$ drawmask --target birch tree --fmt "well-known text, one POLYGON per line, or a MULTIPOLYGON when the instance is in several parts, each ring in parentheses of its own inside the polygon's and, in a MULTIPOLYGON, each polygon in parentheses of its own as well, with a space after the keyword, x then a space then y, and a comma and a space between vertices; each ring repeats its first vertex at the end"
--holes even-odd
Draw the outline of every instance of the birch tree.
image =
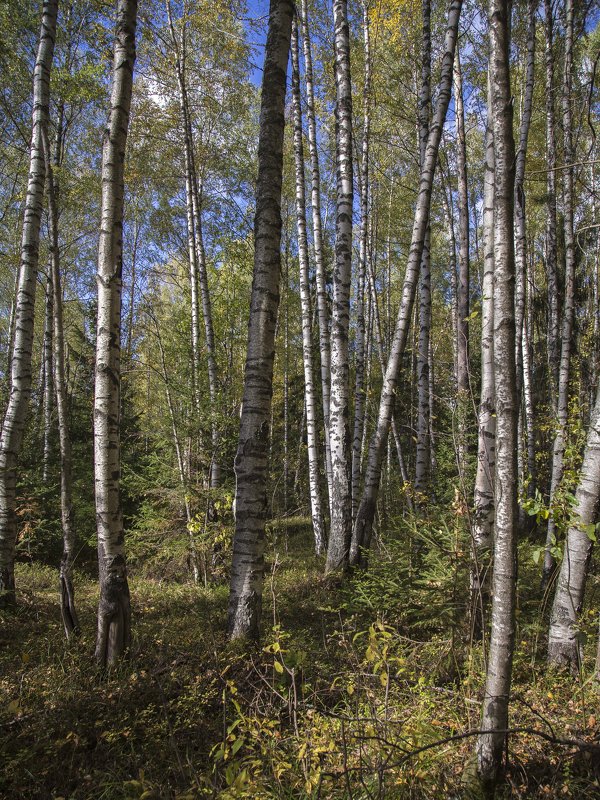
POLYGON ((305 390, 305 404, 309 476, 309 484, 315 551, 318 556, 324 551, 326 543, 319 479, 319 469, 316 404, 312 347, 312 320, 309 275, 308 243, 306 225, 306 213, 303 136, 299 66, 299 51, 297 18, 293 25, 291 44, 292 66, 292 100, 294 127, 294 146, 296 189, 296 215, 300 277, 300 290, 302 325, 302 350, 305 390))
POLYGON ((556 542, 556 525, 552 509, 552 505, 563 475, 568 413, 568 401, 572 338, 574 318, 575 245, 574 228, 574 186, 572 112, 573 24, 574 12, 572 0, 565 0, 565 47, 562 94, 563 142, 563 156, 566 167, 562 170, 563 182, 563 220, 565 259, 564 295, 560 336, 560 355, 558 379, 558 390, 556 406, 556 431, 553 446, 550 497, 551 513, 548 522, 542 580, 543 586, 547 585, 555 565, 552 549, 556 542))
POLYGON ((0 607, 15 604, 14 553, 17 532, 16 504, 16 486, 17 468, 31 393, 31 367, 34 327, 35 296, 39 262, 40 226, 45 180, 44 136, 48 131, 50 73, 54 51, 58 5, 57 0, 43 0, 42 19, 33 80, 33 108, 31 140, 29 154, 29 170, 22 233, 20 262, 15 310, 15 320, 10 377, 10 396, 4 419, 0 441, 0 607))
POLYGON ((496 409, 495 528, 494 535, 494 567, 492 589, 492 622, 480 736, 476 747, 479 776, 484 784, 494 784, 499 773, 507 730, 515 629, 517 502, 517 428, 518 406, 516 391, 514 283, 515 278, 514 243, 514 170, 515 155, 509 59, 510 39, 510 0, 489 0, 490 73, 495 161, 494 200, 494 370, 496 409))
POLYGON ((290 47, 293 7, 291 0, 271 0, 263 75, 259 132, 258 169, 254 226, 254 268, 239 440, 235 463, 236 480, 236 516, 229 604, 229 633, 232 638, 244 637, 258 638, 262 603, 262 589, 264 570, 264 530, 267 507, 266 487, 268 474, 269 426, 272 400, 275 329, 278 309, 281 262, 281 197, 283 157, 284 116, 287 68, 290 47))
POLYGON ((592 548, 600 491, 600 390, 597 390, 596 401, 592 414, 578 486, 576 491, 572 522, 568 529, 563 557, 557 581, 549 631, 548 650, 548 662, 569 668, 576 673, 581 665, 582 643, 577 627, 583 604, 585 587, 592 548))
POLYGON ((329 505, 331 510, 332 484, 332 475, 330 437, 330 385, 331 381, 330 338, 330 323, 326 284, 322 225, 320 168, 318 151, 311 41, 308 17, 307 0, 301 0, 301 25, 303 44, 305 83, 306 87, 307 123, 308 142, 311 171, 311 203, 314 253, 315 261, 316 300, 318 316, 320 355, 320 366, 325 442, 326 466, 329 505))
POLYGON ((130 601, 125 558, 123 520, 120 493, 120 393, 121 385, 120 362, 123 226, 124 164, 131 101, 134 63, 136 54, 135 39, 137 0, 118 0, 109 118, 103 140, 101 219, 97 274, 98 306, 95 377, 94 426, 95 492, 100 587, 96 657, 100 665, 111 664, 123 654, 130 642, 130 601))
POLYGON ((327 572, 346 566, 348 562, 352 530, 351 486, 351 455, 349 409, 349 362, 348 343, 351 277, 353 199, 352 135, 352 105, 350 63, 350 45, 347 9, 347 0, 333 0, 335 55, 334 66, 336 90, 336 161, 337 183, 335 255, 333 275, 333 303, 331 337, 330 443, 332 466, 331 521, 326 564, 327 572))
POLYGON ((430 211, 433 182, 442 131, 451 94, 453 65, 462 0, 452 0, 449 6, 439 89, 437 103, 429 133, 416 206, 408 261, 396 323, 381 394, 375 431, 370 442, 364 489, 357 514, 354 535, 360 548, 367 552, 370 543, 381 476, 381 471, 393 410, 395 392, 400 367, 408 336, 417 283, 430 211))

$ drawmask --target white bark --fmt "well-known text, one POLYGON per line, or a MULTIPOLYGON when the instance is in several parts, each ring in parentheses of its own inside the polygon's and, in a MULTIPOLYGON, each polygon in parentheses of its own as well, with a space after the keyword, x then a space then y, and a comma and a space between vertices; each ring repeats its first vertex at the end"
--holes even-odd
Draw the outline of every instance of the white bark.
POLYGON ((300 289, 302 324, 303 367, 304 371, 309 484, 315 551, 318 556, 324 551, 326 543, 319 479, 319 461, 317 437, 317 422, 312 347, 311 312, 305 194, 303 135, 300 84, 297 21, 294 21, 291 44, 292 60, 292 99, 294 123, 294 145, 296 188, 296 214, 300 276, 300 289))
POLYGON ((497 779, 502 759, 507 728, 515 629, 517 502, 517 431, 518 403, 516 393, 514 285, 515 277, 514 246, 514 171, 515 155, 509 61, 510 0, 489 0, 490 64, 495 161, 494 236, 494 365, 496 408, 496 441, 494 571, 492 589, 492 620, 481 728, 477 744, 478 773, 483 783, 493 785, 497 779))
MULTIPOLYGON (((560 343, 560 359, 556 413, 556 432, 553 447, 550 499, 551 506, 563 476, 568 412, 568 398, 571 352, 571 342, 574 318, 575 245, 574 232, 574 196, 573 141, 571 103, 572 98, 573 24, 574 10, 572 0, 565 0, 565 50, 562 99, 563 119, 563 155, 566 168, 562 170, 563 182, 563 205, 565 260, 565 272, 564 295, 560 343)), ((548 523, 542 581, 544 587, 548 582, 556 563, 551 551, 557 532, 554 517, 551 513, 548 523)))
POLYGON ((229 608, 229 633, 232 638, 243 637, 258 638, 262 603, 262 588, 264 572, 264 530, 267 507, 267 495, 269 424, 272 399, 275 329, 279 300, 281 227, 281 198, 283 154, 284 117, 287 65, 289 56, 293 9, 292 0, 271 0, 262 85, 254 239, 255 243, 253 280, 239 441, 235 463, 236 479, 236 527, 234 536, 229 608))
POLYGON ((576 673, 580 667, 583 648, 577 627, 583 604, 588 568, 593 546, 592 540, 586 529, 596 524, 598 504, 600 496, 600 391, 597 390, 596 403, 591 417, 582 467, 576 494, 576 504, 574 508, 574 521, 568 530, 563 558, 558 577, 551 618, 548 647, 548 660, 552 663, 568 667, 576 673))
POLYGON ((452 87, 452 71, 462 0, 452 0, 449 7, 440 85, 437 105, 430 129, 414 219, 411 243, 401 300, 380 399, 376 428, 370 443, 364 489, 355 524, 357 541, 364 551, 368 550, 370 542, 380 482, 382 463, 389 431, 399 370, 409 331, 415 294, 430 211, 432 187, 440 141, 452 87))
POLYGON ((96 657, 100 665, 111 664, 122 655, 130 641, 130 604, 125 557, 123 521, 120 494, 120 348, 121 326, 123 203, 124 193, 124 165, 135 57, 136 0, 119 0, 118 6, 109 119, 103 141, 101 220, 97 274, 98 306, 95 379, 94 420, 95 491, 100 587, 96 657))
POLYGON ((350 42, 346 0, 333 0, 335 47, 336 125, 337 200, 336 219, 335 260, 333 275, 333 306, 331 336, 330 442, 332 469, 331 521, 326 564, 326 572, 347 566, 352 532, 351 483, 351 456, 349 410, 349 346, 348 342, 351 274, 353 199, 352 130, 352 105, 350 67, 350 42))
POLYGON ((331 515, 332 475, 330 440, 330 371, 331 367, 330 342, 330 324, 325 273, 321 205, 320 173, 318 152, 311 42, 308 21, 307 0, 301 0, 301 25, 303 45, 306 91, 308 134, 309 153, 311 166, 311 202, 314 252, 315 256, 315 278, 317 294, 322 394, 325 440, 326 466, 329 506, 331 515))
POLYGON ((43 136, 48 127, 49 105, 49 82, 55 42, 58 0, 44 0, 40 35, 33 80, 33 112, 29 172, 24 213, 18 288, 16 302, 14 343, 12 353, 10 384, 10 395, 0 438, 0 606, 11 605, 15 603, 14 553, 17 531, 15 508, 16 494, 16 473, 31 392, 31 364, 34 328, 34 310, 39 258, 39 237, 45 178, 45 164, 43 146, 43 136))

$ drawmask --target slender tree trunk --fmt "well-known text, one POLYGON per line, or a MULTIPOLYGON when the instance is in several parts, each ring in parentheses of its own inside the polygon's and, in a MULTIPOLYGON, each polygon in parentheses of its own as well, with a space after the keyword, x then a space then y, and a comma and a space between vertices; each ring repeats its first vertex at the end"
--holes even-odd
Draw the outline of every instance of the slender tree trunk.
POLYGON ((458 421, 458 450, 457 454, 458 470, 462 491, 464 491, 468 450, 467 435, 470 400, 469 359, 469 291, 470 287, 469 218, 466 137, 464 115, 462 73, 458 48, 457 49, 454 66, 454 92, 456 117, 458 198, 459 237, 458 260, 457 309, 457 399, 458 421))
POLYGON ((264 570, 264 530, 267 507, 267 495, 269 424, 272 396, 275 327, 279 301, 281 226, 281 203, 285 94, 293 11, 291 0, 271 0, 262 87, 256 196, 254 269, 239 442, 235 463, 236 479, 236 526, 234 540, 229 609, 229 632, 231 637, 258 638, 262 603, 262 589, 264 570))
POLYGON ((370 542, 381 475, 381 467, 391 420, 399 370, 409 331, 416 288, 429 218, 434 174, 442 131, 450 98, 452 83, 452 71, 462 0, 452 0, 449 7, 440 85, 437 105, 429 134, 424 165, 421 176, 407 267, 395 329, 382 390, 376 426, 370 445, 364 489, 356 520, 358 546, 367 552, 370 542))
MULTIPOLYGON (((430 227, 428 226, 424 242, 419 281, 419 336, 417 361, 418 401, 417 432, 415 474, 415 489, 418 497, 424 500, 427 495, 431 470, 430 405, 430 358, 431 300, 430 241, 430 227)), ((420 170, 423 170, 426 153, 431 107, 431 10, 429 0, 422 0, 422 51, 421 82, 418 117, 420 162, 420 170)))
POLYGON ((48 482, 50 477, 50 464, 52 456, 52 431, 54 396, 53 343, 54 337, 53 333, 54 301, 52 268, 49 264, 45 290, 45 317, 43 347, 44 377, 43 405, 44 409, 43 420, 43 462, 42 479, 45 486, 48 482))
POLYGON ((585 587, 593 543, 588 531, 594 532, 600 495, 600 390, 597 390, 596 402, 590 422, 585 451, 579 482, 576 492, 576 503, 573 513, 573 521, 568 530, 564 554, 559 573, 550 624, 548 650, 548 660, 552 663, 568 667, 575 673, 581 665, 582 646, 577 627, 583 604, 585 587))
POLYGON ((198 584, 200 580, 200 571, 194 534, 191 527, 192 515, 188 495, 188 487, 186 477, 185 463, 176 421, 175 405, 173 401, 163 343, 158 323, 154 316, 148 312, 154 324, 161 362, 161 368, 170 420, 181 488, 184 498, 184 505, 190 548, 190 561, 194 583, 198 584))
POLYGON ((556 408, 556 404, 560 358, 558 286, 557 271, 557 219, 556 196, 556 139, 554 102, 555 98, 553 36, 553 19, 552 0, 544 0, 545 64, 546 135, 547 194, 546 217, 546 268, 548 301, 547 324, 547 339, 550 385, 550 394, 551 408, 556 408))
POLYGON ((306 91, 309 155, 311 166, 311 196, 313 239, 315 259, 315 279, 317 291, 317 307, 318 311, 322 398, 324 422, 326 465, 329 506, 331 515, 332 481, 332 471, 330 441, 330 386, 331 376, 330 329, 324 258, 324 248, 322 227, 320 173, 318 153, 311 43, 308 22, 307 0, 301 0, 301 22, 304 58, 306 91))
POLYGON ((31 392, 31 364, 34 328, 34 308, 39 259, 39 237, 45 178, 45 167, 43 147, 43 135, 48 129, 50 73, 54 50, 58 4, 57 0, 44 0, 40 35, 33 81, 33 110, 29 173, 24 214, 18 289, 16 301, 16 319, 11 368, 10 396, 4 420, 0 442, 0 607, 15 605, 14 554, 17 531, 17 521, 15 512, 16 496, 16 473, 31 392))
POLYGON ((120 493, 120 350, 121 324, 123 199, 124 195, 124 161, 129 119, 135 57, 135 39, 137 0, 119 0, 118 7, 109 118, 103 141, 101 221, 98 261, 98 306, 94 414, 95 487, 100 589, 96 658, 100 665, 111 664, 123 654, 130 642, 130 601, 125 558, 123 521, 120 493))
MULTIPOLYGON (((573 41, 573 20, 574 12, 572 0, 565 0, 565 52, 562 99, 563 115, 563 145, 565 168, 562 172, 563 178, 563 204, 565 255, 565 282, 561 334, 560 364, 558 380, 557 413, 557 425, 553 448, 550 494, 550 503, 551 507, 563 476, 568 410, 568 400, 571 348, 574 314, 575 245, 574 234, 574 186, 572 116, 571 112, 573 41)), ((556 541, 557 529, 552 511, 548 523, 542 580, 542 585, 546 587, 556 563, 551 550, 556 541)))
POLYGON ((292 36, 292 98, 294 121, 294 144, 296 187, 296 208, 300 278, 300 288, 302 323, 303 365, 304 373, 310 497, 316 555, 320 555, 325 549, 326 541, 319 481, 319 458, 317 436, 317 421, 312 348, 312 333, 311 326, 312 318, 310 296, 308 246, 306 223, 304 158, 299 66, 299 54, 297 20, 294 20, 292 36))
MULTIPOLYGON (((65 354, 62 291, 60 269, 60 252, 58 230, 58 186, 54 173, 47 134, 44 132, 44 150, 46 171, 49 218, 49 239, 51 282, 53 293, 53 351, 54 383, 58 423, 60 455, 60 484, 61 518, 63 537, 63 549, 59 575, 61 602, 61 613, 66 636, 78 635, 80 630, 75 604, 72 573, 76 539, 73 502, 72 497, 72 452, 68 413, 68 403, 65 367, 65 354)), ((54 164, 59 165, 61 132, 60 124, 54 164)))
POLYGON ((474 498, 474 510, 472 532, 471 593, 472 628, 475 639, 483 636, 485 615, 489 600, 491 571, 490 556, 492 546, 495 509, 494 504, 495 437, 496 424, 494 375, 494 171, 495 167, 491 91, 488 74, 488 110, 485 137, 485 153, 483 235, 484 258, 482 288, 481 373, 481 392, 478 419, 478 451, 474 498))
POLYGON ((331 339, 330 443, 332 467, 331 523, 326 565, 327 572, 347 566, 352 532, 351 483, 351 454, 349 412, 349 363, 348 342, 351 276, 353 200, 352 133, 352 104, 350 70, 350 42, 346 0, 334 0, 333 6, 335 39, 337 207, 336 226, 335 261, 333 276, 333 305, 331 339))
POLYGON ((517 497, 517 429, 518 407, 516 392, 514 282, 515 278, 514 245, 514 165, 515 157, 509 59, 510 0, 490 0, 489 11, 490 41, 490 66, 495 162, 494 235, 494 363, 496 410, 496 457, 495 490, 496 502, 491 632, 481 729, 492 733, 480 733, 477 744, 478 773, 484 784, 493 785, 497 779, 501 764, 507 728, 515 628, 517 497))
POLYGON ((354 404, 354 422, 352 448, 352 517, 354 521, 360 497, 362 440, 365 423, 365 352, 366 348, 365 325, 365 297, 369 212, 369 168, 371 85, 371 64, 369 18, 367 0, 363 0, 363 32, 365 65, 364 72, 363 107, 363 133, 360 169, 360 203, 361 217, 359 243, 359 261, 356 298, 357 314, 355 342, 355 381, 354 404))
MULTIPOLYGON (((524 347, 526 333, 525 328, 525 319, 527 296, 527 241, 525 192, 524 181, 528 140, 532 112, 535 69, 535 49, 537 0, 528 0, 527 59, 523 105, 520 127, 519 145, 516 157, 515 178, 515 247, 516 293, 515 307, 516 323, 516 348, 517 392, 519 400, 521 421, 525 430, 529 446, 529 440, 532 435, 533 427, 530 374, 527 375, 528 389, 528 401, 521 404, 520 400, 525 388, 525 372, 529 370, 529 364, 525 363, 529 356, 524 347)), ((522 483, 525 475, 521 475, 522 483)))

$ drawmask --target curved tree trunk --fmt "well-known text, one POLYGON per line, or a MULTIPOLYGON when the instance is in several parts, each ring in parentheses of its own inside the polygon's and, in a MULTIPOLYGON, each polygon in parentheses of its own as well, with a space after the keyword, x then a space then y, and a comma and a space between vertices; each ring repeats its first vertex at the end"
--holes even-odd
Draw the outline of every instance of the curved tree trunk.
POLYGON ((496 407, 496 440, 494 570, 492 589, 492 621, 481 729, 476 748, 479 776, 484 784, 494 785, 500 769, 508 725, 508 711, 511 681, 515 626, 517 499, 517 429, 518 407, 516 392, 514 283, 515 279, 514 244, 514 164, 515 158, 509 60, 510 36, 510 0, 490 0, 489 11, 490 41, 490 71, 495 160, 494 239, 494 364, 496 407))
POLYGON ((304 160, 299 64, 297 19, 293 26, 291 45, 292 59, 292 99, 294 123, 294 145, 296 188, 296 213, 300 275, 300 289, 302 324, 303 363, 305 387, 305 402, 310 495, 314 538, 316 555, 320 555, 325 549, 326 541, 319 482, 319 459, 318 455, 316 405, 312 349, 311 310, 309 276, 308 245, 306 223, 304 160))
POLYGON ((122 273, 122 243, 125 151, 128 129, 135 57, 135 39, 137 0, 119 0, 118 7, 109 118, 103 142, 101 222, 97 273, 98 301, 94 418, 95 491, 100 587, 96 657, 100 665, 111 664, 123 654, 130 642, 130 602, 125 559, 123 522, 120 494, 120 354, 122 273))
POLYGON ((592 540, 587 530, 595 528, 600 490, 600 390, 597 390, 596 403, 591 417, 580 478, 576 493, 576 504, 574 510, 574 522, 568 530, 563 559, 558 577, 550 624, 548 648, 548 660, 552 663, 568 667, 576 673, 580 665, 582 650, 581 640, 578 636, 577 625, 583 604, 588 568, 592 550, 592 540))
POLYGON ((421 176, 407 267, 396 324, 381 395, 375 431, 371 439, 363 493, 357 515, 355 537, 359 548, 365 552, 369 549, 381 475, 381 469, 390 426, 399 371, 408 336, 416 288, 429 218, 434 174, 442 131, 450 98, 452 85, 452 72, 462 0, 452 0, 449 7, 440 85, 437 105, 428 138, 425 161, 421 176))
POLYGON ((350 42, 346 0, 333 0, 335 40, 336 126, 337 195, 335 257, 333 276, 333 305, 331 339, 330 443, 332 466, 331 522, 326 564, 326 572, 347 566, 352 532, 351 483, 351 455, 349 409, 349 343, 348 339, 350 302, 352 242, 353 194, 352 136, 352 105, 350 67, 350 42))
POLYGON ((29 173, 25 205, 17 297, 16 302, 14 346, 12 352, 10 394, 0 440, 0 606, 15 605, 14 552, 17 530, 15 510, 16 496, 16 472, 31 393, 31 366, 34 326, 34 310, 39 258, 39 237, 45 178, 45 163, 43 145, 43 137, 48 128, 49 104, 49 82, 54 50, 58 4, 57 0, 44 0, 40 35, 33 80, 33 113, 29 173))
POLYGON ((269 424, 272 400, 275 329, 278 309, 281 261, 281 191, 282 183, 284 118, 287 66, 289 56, 293 9, 292 0, 271 0, 262 86, 254 238, 255 243, 253 279, 239 442, 235 463, 236 479, 236 526, 234 538, 229 607, 229 633, 232 638, 243 637, 258 638, 262 603, 262 589, 264 570, 264 530, 267 507, 267 495, 269 424))

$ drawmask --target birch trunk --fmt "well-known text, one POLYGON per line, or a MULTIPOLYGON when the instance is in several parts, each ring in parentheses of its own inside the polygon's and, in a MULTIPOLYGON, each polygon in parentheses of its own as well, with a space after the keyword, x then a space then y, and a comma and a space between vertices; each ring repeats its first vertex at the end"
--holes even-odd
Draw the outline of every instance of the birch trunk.
POLYGON ((489 0, 490 70, 495 160, 494 205, 494 366, 496 409, 496 439, 494 571, 492 589, 492 621, 481 729, 476 748, 479 776, 484 784, 492 785, 496 782, 501 764, 507 728, 515 628, 517 499, 517 429, 518 407, 516 393, 514 282, 515 278, 514 245, 514 165, 515 157, 509 59, 510 0, 489 0))
POLYGON ((43 419, 43 464, 42 479, 44 484, 48 483, 50 475, 50 463, 52 455, 52 429, 54 397, 53 354, 53 322, 54 312, 53 308, 54 300, 52 270, 51 263, 48 267, 45 290, 45 319, 43 345, 44 379, 43 404, 44 408, 43 419))
MULTIPOLYGON (((420 303, 419 308, 419 334, 417 367, 418 395, 417 438, 416 446, 415 487, 418 497, 424 500, 428 492, 431 467, 430 406, 430 366, 429 361, 431 317, 430 227, 428 226, 424 243, 420 269, 419 288, 420 303)), ((420 169, 423 169, 428 137, 431 108, 431 10, 429 0, 422 0, 422 51, 421 82, 418 117, 419 135, 420 169)))
POLYGON ((18 288, 16 301, 14 345, 12 351, 10 394, 0 438, 0 607, 15 605, 14 554, 17 531, 17 521, 15 512, 16 494, 16 473, 31 392, 31 364, 33 340, 35 295, 39 261, 39 237, 45 178, 45 165, 43 147, 43 135, 48 129, 50 73, 54 50, 58 4, 57 0, 44 0, 41 27, 33 81, 33 107, 29 173, 24 213, 18 288))
MULTIPOLYGON (((60 253, 58 231, 58 187, 51 162, 49 143, 44 133, 44 150, 46 171, 49 220, 49 243, 53 298, 53 353, 54 383, 58 423, 60 455, 60 483, 61 521, 63 536, 63 550, 59 574, 61 605, 61 614, 66 636, 79 635, 80 628, 75 605, 72 573, 76 539, 72 493, 72 453, 68 414, 67 384, 65 370, 65 357, 62 291, 60 269, 60 253)), ((60 128, 54 163, 58 165, 60 148, 60 128)))
POLYGON ((333 276, 333 303, 331 341, 330 443, 332 466, 331 522, 326 564, 326 573, 347 566, 352 532, 351 486, 351 454, 349 412, 349 344, 348 340, 350 301, 353 203, 352 128, 352 104, 350 70, 350 42, 346 0, 333 0, 335 42, 336 124, 336 148, 337 182, 335 258, 333 276))
MULTIPOLYGON (((574 317, 575 242, 574 237, 574 184, 572 118, 571 109, 573 44, 573 20, 574 12, 572 0, 565 0, 565 51, 562 98, 563 122, 563 144, 565 168, 562 172, 563 178, 563 207, 565 254, 565 276, 564 297, 560 343, 561 344, 556 413, 556 433, 553 446, 550 498, 551 507, 563 476, 565 443, 568 412, 568 396, 570 369, 571 343, 574 317)), ((556 541, 557 529, 552 511, 548 523, 542 580, 542 585, 546 586, 554 569, 555 563, 551 550, 556 541)))
POLYGON ((550 396, 551 408, 555 409, 558 389, 558 378, 560 358, 557 259, 557 218, 556 195, 556 143, 554 97, 555 92, 554 81, 553 20, 552 0, 544 0, 545 66, 546 126, 547 203, 546 210, 546 268, 548 301, 547 324, 548 356, 550 383, 550 396))
POLYGON ((478 451, 474 497, 474 511, 472 533, 473 548, 471 569, 472 615, 472 625, 474 637, 479 639, 483 633, 485 615, 489 600, 491 571, 490 556, 492 545, 495 509, 494 504, 495 438, 496 425, 494 375, 494 174, 495 169, 491 89, 488 73, 488 109, 485 138, 484 206, 483 213, 483 236, 484 258, 482 287, 481 390, 478 419, 478 451))
POLYGON ((453 64, 462 0, 452 0, 449 6, 440 84, 437 105, 428 138, 425 160, 421 176, 407 267, 397 319, 381 395, 375 431, 371 439, 365 479, 365 485, 355 524, 358 546, 366 552, 369 548, 380 482, 382 463, 389 431, 399 370, 408 335, 425 238, 429 220, 433 180, 441 136, 451 93, 453 64))
POLYGON ((582 646, 577 627, 583 604, 588 569, 592 551, 592 540, 586 531, 595 527, 600 490, 600 391, 597 390, 596 402, 591 418, 579 482, 576 492, 576 504, 574 510, 574 520, 568 530, 563 559, 558 577, 550 624, 548 650, 548 661, 569 668, 576 673, 581 665, 582 646))
POLYGON ((458 424, 458 447, 457 454, 458 470, 461 486, 464 487, 466 472, 468 447, 467 438, 470 387, 469 374, 469 289, 470 285, 469 218, 466 137, 464 115, 462 74, 458 47, 454 65, 454 90, 456 121, 457 149, 458 207, 459 226, 458 249, 457 318, 457 402, 458 424))
POLYGON ((359 240, 359 259, 356 300, 357 314, 355 342, 355 381, 354 404, 354 421, 352 447, 352 471, 351 475, 352 495, 352 521, 355 517, 360 497, 362 443, 365 420, 365 352, 366 348, 365 323, 365 296, 367 257, 367 246, 369 214, 369 166, 371 85, 371 68, 370 37, 368 7, 366 0, 363 4, 363 32, 365 67, 364 72, 363 107, 363 132, 360 171, 360 208, 361 216, 359 240))
POLYGON ((299 69, 299 54, 297 20, 294 20, 291 45, 292 51, 292 99, 294 123, 294 145, 296 188, 296 213, 300 275, 300 286, 304 380, 305 384, 305 404, 309 476, 309 486, 316 555, 320 555, 325 549, 326 542, 319 479, 319 459, 317 437, 317 423, 311 326, 312 318, 310 296, 308 246, 306 223, 304 159, 302 118, 299 69))
POLYGON ((96 657, 99 665, 111 664, 123 654, 130 642, 130 600, 126 569, 123 521, 120 494, 120 359, 122 272, 122 240, 124 185, 124 163, 133 80, 137 0, 119 0, 118 6, 109 119, 103 141, 101 221, 97 274, 98 306, 95 383, 94 418, 95 491, 100 587, 96 657))
MULTIPOLYGON (((521 416, 527 436, 528 448, 533 428, 532 409, 530 385, 530 373, 527 377, 528 385, 528 402, 521 404, 520 399, 525 387, 525 371, 530 368, 524 364, 529 355, 524 348, 525 326, 525 310, 527 299, 527 258, 526 203, 524 181, 529 132, 531 120, 535 70, 535 44, 536 28, 535 17, 538 4, 536 0, 529 0, 528 7, 527 50, 527 61, 525 77, 525 87, 519 137, 519 146, 516 157, 515 178, 515 257, 516 279, 516 347, 517 393, 519 399, 521 416)), ((525 479, 523 474, 520 481, 525 479)))
POLYGON ((260 621, 264 567, 264 530, 267 507, 267 495, 269 424, 272 399, 275 328, 279 300, 281 227, 281 200, 285 96, 287 68, 290 46, 293 6, 290 0, 271 0, 262 87, 259 139, 257 189, 256 195, 254 273, 251 301, 243 398, 238 449, 235 461, 236 479, 236 526, 234 539, 229 608, 229 633, 232 638, 243 637, 258 638, 260 621))
POLYGON ((312 52, 308 22, 307 0, 301 0, 301 20, 305 73, 309 153, 311 166, 311 199, 313 238, 315 261, 315 275, 319 329, 320 358, 327 480, 330 515, 332 492, 332 473, 330 439, 330 381, 331 377, 330 334, 330 325, 325 273, 321 205, 320 170, 318 153, 312 58, 312 52))

